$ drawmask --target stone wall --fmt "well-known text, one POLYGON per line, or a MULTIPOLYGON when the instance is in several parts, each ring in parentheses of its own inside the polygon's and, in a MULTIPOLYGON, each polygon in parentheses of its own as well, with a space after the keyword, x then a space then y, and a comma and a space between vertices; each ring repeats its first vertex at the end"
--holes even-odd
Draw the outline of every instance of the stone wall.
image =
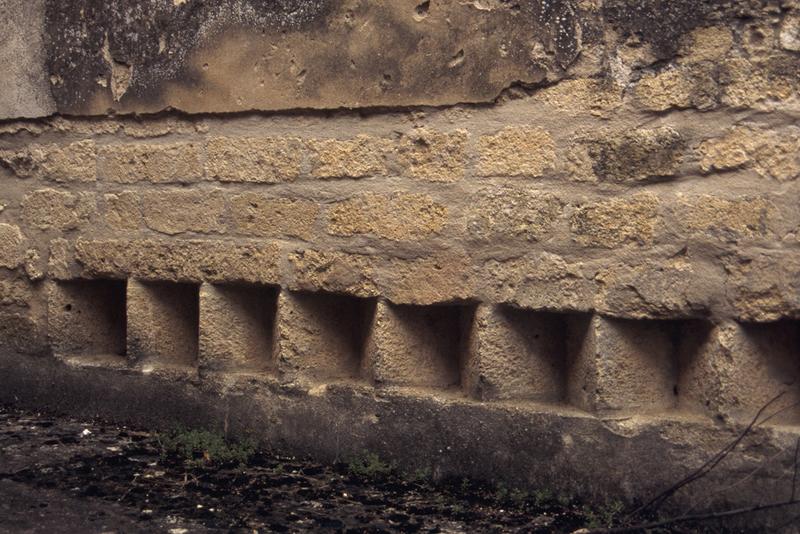
POLYGON ((201 406, 212 424, 230 423, 215 404, 222 398, 249 399, 253 406, 235 408, 241 430, 294 449, 331 457, 368 446, 406 462, 435 466, 439 473, 505 478, 524 485, 542 481, 578 493, 640 497, 699 465, 775 395, 770 419, 726 473, 762 466, 743 491, 708 495, 708 484, 685 498, 703 496, 709 506, 783 492, 800 426, 800 160, 800 6, 793 2, 504 2, 321 2, 304 21, 269 23, 254 1, 224 13, 188 2, 122 2, 122 7, 100 7, 93 2, 40 2, 42 42, 26 48, 9 39, 1 45, 0 62, 24 50, 48 74, 26 91, 15 77, 16 101, 0 100, 0 231, 0 348, 7 353, 4 399, 53 402, 112 415, 160 420, 118 404, 148 383, 156 402, 201 406), (430 433, 432 424, 453 455, 445 459, 435 439, 410 456, 397 436, 430 433), (508 436, 476 435, 461 426, 472 420, 508 436), (207 29, 190 35, 161 33, 178 24, 207 29), (307 428, 298 414, 320 421, 327 431, 307 428), (533 438, 544 451, 514 454, 533 438), (156 40, 135 46, 131 31, 156 40), (139 13, 126 22, 108 9, 139 13), (274 423, 267 429, 252 426, 262 417, 274 423), (341 440, 341 425, 355 430, 341 440))

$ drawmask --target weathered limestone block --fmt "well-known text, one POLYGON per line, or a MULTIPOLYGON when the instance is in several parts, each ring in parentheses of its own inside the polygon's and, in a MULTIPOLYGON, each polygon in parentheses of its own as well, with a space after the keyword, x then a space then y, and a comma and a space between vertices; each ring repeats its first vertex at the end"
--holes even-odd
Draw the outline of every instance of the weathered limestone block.
POLYGON ((4 277, 0 278, 0 307, 6 307, 27 308, 31 306, 34 292, 30 281, 13 274, 8 278, 4 277))
POLYGON ((762 197, 747 197, 725 198, 709 195, 699 195, 690 197, 679 195, 678 213, 677 217, 685 229, 687 233, 701 237, 711 236, 715 238, 730 241, 767 236, 771 233, 769 225, 776 207, 768 200, 762 197))
POLYGON ((562 214, 564 202, 555 195, 520 187, 501 186, 481 189, 470 200, 469 217, 467 223, 467 231, 473 239, 494 244, 513 240, 540 241, 547 237, 562 214))
POLYGON ((387 157, 395 149, 391 140, 362 135, 350 139, 314 139, 307 142, 311 155, 312 168, 311 175, 317 178, 362 178, 383 175, 387 172, 387 157))
POLYGON ((700 167, 705 172, 752 167, 760 176, 785 181, 797 179, 800 175, 800 132, 793 128, 787 131, 778 131, 736 126, 721 137, 709 139, 699 145, 698 152, 701 158, 700 167))
POLYGON ((352 236, 360 234, 370 234, 393 241, 410 241, 419 240, 441 232, 447 221, 448 210, 445 206, 435 201, 428 194, 397 191, 391 194, 363 193, 334 204, 328 210, 328 234, 339 236, 352 236))
POLYGON ((675 129, 668 127, 653 129, 640 129, 595 139, 589 143, 589 155, 594 160, 593 168, 595 173, 601 180, 619 183, 638 183, 665 179, 676 175, 683 156, 685 145, 683 138, 675 129))
POLYGON ((112 182, 128 184, 139 182, 166 183, 192 183, 203 179, 203 152, 201 144, 181 142, 179 143, 154 143, 118 144, 101 146, 98 150, 98 175, 100 179, 112 182))
POLYGON ((72 280, 48 284, 48 329, 51 347, 56 354, 71 356, 75 355, 94 356, 123 356, 126 352, 125 334, 126 330, 125 290, 126 286, 125 281, 105 280, 72 280))
POLYGON ((537 177, 543 175, 554 166, 556 155, 554 142, 550 134, 541 128, 529 127, 507 127, 496 134, 483 136, 478 141, 479 160, 478 165, 478 173, 482 176, 528 176, 537 177))
POLYGON ((13 171, 15 175, 21 178, 35 177, 56 182, 93 182, 96 178, 96 149, 94 140, 85 140, 63 145, 31 145, 20 151, 0 151, 0 163, 13 171))
POLYGON ((567 365, 565 316, 501 306, 497 307, 482 305, 477 307, 470 337, 466 364, 464 370, 464 387, 469 395, 482 400, 505 399, 526 399, 544 402, 558 403, 564 401, 566 394, 566 369, 567 365))
POLYGON ((663 256, 648 258, 642 261, 627 259, 599 270, 595 276, 598 286, 594 309, 603 314, 620 318, 637 319, 676 319, 708 315, 720 295, 724 293, 722 270, 706 263, 693 261, 685 255, 675 254, 670 250, 663 256))
POLYGON ((89 222, 96 212, 96 200, 93 193, 72 193, 50 189, 43 189, 32 192, 25 196, 21 204, 23 218, 26 223, 41 230, 51 229, 61 231, 73 230, 89 222))
POLYGON ((77 270, 74 259, 74 247, 70 242, 62 238, 57 238, 50 241, 47 271, 49 277, 55 280, 69 280, 77 277, 77 270))
POLYGON ((202 370, 236 372, 267 370, 274 367, 274 330, 277 299, 277 289, 269 286, 239 285, 221 285, 203 284, 200 289, 199 332, 199 362, 202 370))
POLYGON ((279 370, 287 376, 299 376, 312 379, 354 379, 359 377, 367 338, 369 334, 375 307, 374 301, 337 295, 318 293, 297 293, 282 291, 278 299, 276 330, 276 350, 279 370))
POLYGON ((650 193, 641 193, 628 197, 617 198, 579 206, 572 216, 571 226, 575 241, 583 245, 613 248, 630 243, 647 246, 653 242, 660 221, 658 197, 650 193))
POLYGON ((704 63, 699 65, 675 66, 659 72, 645 74, 637 83, 633 92, 637 105, 645 111, 661 112, 674 108, 680 109, 695 108, 702 110, 709 110, 718 107, 722 91, 715 76, 715 64, 704 63))
POLYGON ((724 26, 709 26, 699 28, 691 32, 682 39, 680 53, 679 61, 683 63, 695 63, 705 61, 717 61, 725 57, 730 51, 734 44, 734 36, 731 28, 724 26))
POLYGON ((274 284, 279 282, 278 260, 280 253, 278 246, 272 243, 232 244, 219 241, 201 240, 176 241, 144 240, 95 240, 79 239, 76 243, 76 259, 82 266, 84 273, 89 276, 132 277, 148 280, 158 280, 182 282, 232 282, 274 284))
POLYGON ((576 322, 568 335, 570 360, 568 375, 568 398, 571 404, 588 411, 600 414, 608 414, 616 412, 633 412, 640 413, 668 411, 676 405, 677 357, 672 342, 670 329, 661 321, 636 321, 605 318, 597 315, 581 322, 576 322))
POLYGON ((375 259, 371 255, 353 254, 337 251, 322 251, 309 249, 295 251, 288 254, 288 258, 290 269, 287 282, 289 289, 300 291, 322 291, 347 294, 359 297, 373 297, 379 295, 376 283, 376 276, 374 267, 375 259))
POLYGON ((587 113, 600 116, 607 116, 622 105, 623 88, 609 78, 601 80, 586 78, 571 80, 564 80, 552 86, 541 89, 532 95, 532 99, 565 113, 574 114, 587 113))
POLYGON ((744 322, 769 322, 787 318, 800 318, 800 255, 793 251, 771 250, 758 250, 754 251, 739 251, 722 257, 722 263, 725 269, 724 288, 730 315, 744 322))
POLYGON ((16 269, 23 261, 24 257, 23 248, 24 238, 18 226, 10 225, 11 224, 0 223, 0 267, 10 269, 16 269))
POLYGON ((469 257, 463 252, 453 250, 413 259, 397 258, 390 258, 383 264, 377 275, 381 295, 394 303, 424 305, 470 300, 475 294, 477 280, 473 274, 469 257))
POLYGON ((795 13, 785 16, 781 25, 779 36, 779 41, 782 48, 789 51, 796 52, 800 52, 800 13, 795 12, 795 13))
POLYGON ((141 205, 145 223, 152 230, 171 235, 187 232, 204 233, 225 233, 225 227, 226 199, 221 190, 201 191, 167 190, 143 192, 141 205))
POLYGON ((299 177, 303 157, 302 146, 299 140, 294 138, 276 138, 270 137, 254 138, 214 137, 207 142, 206 178, 224 182, 269 183, 291 182, 299 177))
POLYGON ((591 278, 591 273, 583 263, 568 261, 555 254, 541 252, 506 260, 488 260, 480 269, 478 279, 484 281, 479 289, 487 300, 506 303, 516 307, 543 310, 565 312, 583 312, 593 310, 597 285, 591 278))
POLYGON ((262 237, 295 237, 306 240, 311 240, 314 236, 318 218, 321 210, 318 204, 312 201, 294 198, 276 198, 257 193, 248 192, 231 198, 231 207, 233 231, 246 235, 262 237))
POLYGON ((417 179, 430 182, 456 182, 464 177, 466 161, 466 145, 468 138, 467 130, 458 130, 447 133, 431 131, 423 129, 413 131, 399 147, 398 160, 409 175, 417 179))
POLYGON ((21 354, 42 354, 49 353, 54 347, 45 339, 44 330, 40 321, 30 313, 0 312, 0 349, 21 354))
POLYGON ((779 101, 786 100, 796 94, 798 78, 798 59, 782 56, 778 56, 752 62, 743 58, 735 58, 724 61, 721 65, 721 73, 720 77, 724 87, 722 102, 731 107, 743 108, 756 106, 765 101, 779 101))
POLYGON ((765 411, 764 418, 774 415, 772 423, 800 424, 800 322, 787 320, 762 324, 739 324, 730 321, 696 335, 696 350, 683 363, 679 388, 681 399, 681 408, 714 416, 730 417, 748 423, 762 407, 782 392, 782 396, 765 411))
POLYGON ((112 229, 118 231, 135 231, 139 229, 143 221, 142 209, 140 200, 136 193, 129 191, 125 191, 118 193, 104 195, 105 207, 105 216, 106 224, 112 229))
POLYGON ((465 359, 468 332, 472 322, 473 308, 465 306, 428 306, 394 305, 381 300, 377 304, 371 337, 368 341, 364 366, 365 374, 377 385, 396 385, 447 388, 461 386, 462 380, 461 370, 465 359))
POLYGON ((199 301, 197 285, 165 282, 141 282, 130 278, 127 289, 127 354, 130 361, 149 365, 166 366, 193 366, 197 364, 199 328, 199 301))

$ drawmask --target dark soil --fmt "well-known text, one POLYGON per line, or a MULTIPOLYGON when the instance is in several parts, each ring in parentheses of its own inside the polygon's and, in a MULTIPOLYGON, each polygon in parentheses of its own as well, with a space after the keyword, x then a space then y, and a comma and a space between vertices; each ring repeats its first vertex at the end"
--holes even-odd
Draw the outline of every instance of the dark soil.
POLYGON ((545 491, 530 493, 517 492, 464 480, 438 483, 385 471, 387 466, 364 461, 328 466, 301 459, 257 451, 246 465, 187 462, 187 458, 164 454, 163 435, 98 422, 28 413, 0 407, 0 532, 168 532, 176 534, 213 531, 272 532, 569 532, 587 526, 605 526, 621 509, 607 505, 593 509, 552 496, 545 491))

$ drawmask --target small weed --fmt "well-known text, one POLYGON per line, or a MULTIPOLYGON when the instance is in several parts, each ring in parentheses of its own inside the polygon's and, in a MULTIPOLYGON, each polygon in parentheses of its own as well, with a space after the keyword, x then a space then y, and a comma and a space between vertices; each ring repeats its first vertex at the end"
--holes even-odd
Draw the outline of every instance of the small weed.
POLYGON ((385 462, 375 453, 365 451, 361 456, 354 458, 349 462, 348 467, 349 471, 354 475, 366 478, 371 478, 385 476, 393 472, 393 466, 385 462))
POLYGON ((500 503, 504 503, 508 499, 510 495, 510 491, 505 485, 501 483, 496 486, 493 497, 496 502, 500 503))
POLYGON ((161 449, 161 458, 176 457, 183 461, 186 466, 197 467, 213 464, 223 464, 236 463, 242 465, 247 463, 256 451, 255 445, 249 441, 232 442, 227 440, 220 434, 212 431, 196 429, 192 430, 178 429, 168 433, 158 435, 158 439, 161 449))
POLYGON ((612 501, 602 506, 593 509, 589 507, 584 507, 583 513, 587 522, 586 527, 591 529, 602 528, 611 528, 624 509, 624 505, 618 501, 612 501))
POLYGON ((512 502, 515 506, 520 507, 524 505, 530 498, 530 494, 526 491, 518 489, 513 489, 510 494, 510 498, 512 502))
POLYGON ((554 495, 552 491, 548 489, 538 489, 533 492, 533 499, 534 505, 538 508, 543 508, 551 505, 554 500, 554 495))
POLYGON ((411 473, 406 473, 405 477, 408 482, 421 484, 426 482, 430 480, 432 475, 430 468, 424 467, 426 468, 419 468, 411 473))

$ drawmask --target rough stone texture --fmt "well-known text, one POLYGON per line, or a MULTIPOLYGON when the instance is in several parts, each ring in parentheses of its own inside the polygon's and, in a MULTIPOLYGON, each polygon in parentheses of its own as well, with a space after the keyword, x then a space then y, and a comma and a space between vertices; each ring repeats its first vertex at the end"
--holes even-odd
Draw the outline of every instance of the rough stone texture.
POLYGON ((387 169, 385 160, 389 152, 393 147, 390 140, 361 135, 351 139, 340 140, 336 139, 313 140, 308 143, 312 161, 312 176, 319 178, 361 178, 385 174, 387 169))
POLYGON ((22 202, 23 218, 27 224, 41 230, 53 229, 59 231, 75 230, 80 226, 89 222, 96 212, 96 203, 94 195, 90 193, 81 193, 75 194, 68 192, 51 189, 41 189, 26 195, 22 202))
POLYGON ((28 281, 16 278, 5 279, 0 277, 0 307, 7 307, 28 308, 33 300, 33 289, 28 281))
POLYGON ((231 198, 231 214, 234 231, 245 235, 264 237, 281 237, 286 236, 309 240, 314 236, 317 220, 321 211, 319 206, 315 203, 307 200, 288 198, 272 198, 268 196, 255 193, 247 193, 231 198))
POLYGON ((514 258, 503 261, 489 260, 481 268, 479 278, 487 281, 486 295, 490 301, 506 303, 517 307, 535 310, 562 311, 590 311, 594 309, 594 300, 597 289, 585 266, 580 263, 572 263, 557 255, 550 253, 537 253, 521 258, 514 258))
POLYGON ((760 176, 784 181, 797 179, 800 174, 800 133, 795 129, 779 133, 744 127, 736 127, 722 137, 710 139, 701 143, 698 150, 701 156, 701 169, 706 172, 732 170, 745 167, 753 167, 760 176))
POLYGON ((800 271, 800 257, 796 253, 779 251, 757 250, 747 253, 729 254, 723 260, 726 276, 724 283, 725 294, 732 311, 732 316, 739 320, 747 322, 774 322, 786 317, 800 319, 800 280, 797 275, 800 271))
POLYGON ((747 324, 725 323, 715 328, 694 333, 696 348, 684 362, 683 379, 680 387, 687 392, 685 402, 694 409, 715 415, 745 419, 781 393, 781 398, 772 403, 770 413, 775 413, 774 420, 779 423, 796 425, 800 420, 800 412, 795 408, 800 400, 800 369, 796 357, 798 344, 800 340, 800 324, 796 321, 781 321, 765 324, 747 324))
POLYGON ((203 161, 202 148, 196 143, 169 143, 165 144, 118 144, 102 146, 98 151, 98 174, 100 179, 117 183, 130 184, 144 181, 155 183, 186 183, 197 182, 203 178, 203 161))
POLYGON ((47 321, 49 340, 54 352, 63 355, 114 356, 123 356, 126 351, 126 314, 125 281, 88 281, 77 280, 51 283, 48 288, 47 321))
POLYGON ((460 130, 450 133, 443 133, 421 129, 415 131, 408 136, 407 142, 400 146, 398 157, 410 176, 421 180, 433 182, 454 182, 462 179, 465 173, 466 157, 466 145, 468 138, 468 133, 464 130, 460 130))
POLYGON ((127 355, 130 361, 147 366, 195 366, 198 358, 199 316, 198 286, 191 284, 160 282, 141 282, 129 279, 127 287, 127 355))
POLYGON ((267 138, 246 138, 216 137, 208 140, 205 170, 207 178, 227 182, 266 183, 291 182, 299 176, 302 159, 300 144, 297 139, 267 138))
POLYGON ((555 314, 540 313, 506 307, 479 306, 476 310, 464 373, 464 386, 467 392, 476 398, 484 400, 501 399, 526 399, 554 403, 561 403, 566 398, 566 340, 563 336, 565 324, 563 317, 555 314))
POLYGON ((634 93, 638 103, 644 110, 660 112, 675 108, 679 109, 692 108, 707 110, 717 107, 722 90, 714 76, 713 66, 702 64, 698 65, 672 67, 662 71, 645 74, 636 85, 634 93))
POLYGON ((665 127, 653 130, 643 129, 598 139, 590 144, 589 154, 594 161, 594 172, 600 179, 613 182, 634 183, 669 178, 677 173, 684 146, 680 134, 672 128, 665 127))
POLYGON ((293 290, 316 291, 325 291, 333 293, 343 293, 361 297, 377 296, 379 294, 375 281, 375 273, 374 262, 370 256, 364 255, 306 249, 288 253, 288 260, 290 265, 289 286, 293 290))
POLYGON ((476 193, 471 203, 470 217, 467 223, 468 234, 476 240, 496 243, 500 241, 539 241, 545 238, 561 215, 563 208, 563 202, 553 194, 534 191, 520 187, 505 187, 501 188, 483 189, 476 193))
POLYGON ((166 190, 155 192, 148 192, 143 194, 141 200, 142 211, 145 224, 152 230, 171 235, 189 232, 208 234, 209 233, 225 233, 225 224, 223 220, 226 212, 226 202, 222 190, 202 191, 166 190))
POLYGON ((22 247, 24 238, 18 226, 0 223, 0 266, 9 269, 14 269, 18 267, 23 260, 22 255, 22 247))
POLYGON ((451 251, 413 259, 392 258, 388 260, 383 272, 379 279, 381 294, 394 303, 425 305, 467 300, 475 293, 475 280, 470 271, 469 260, 464 254, 456 251, 451 251))
POLYGON ((0 72, 4 72, 0 87, 0 117, 35 117, 48 115, 56 111, 56 104, 50 92, 49 81, 45 68, 44 22, 45 0, 4 0, 0 5, 0 64, 0 72))
POLYGON ((375 384, 447 388, 461 385, 461 368, 466 350, 465 321, 463 315, 469 314, 471 308, 456 306, 424 307, 405 305, 393 305, 379 300, 376 308, 372 336, 368 339, 364 364, 365 373, 375 384))
POLYGON ((446 224, 447 210, 445 206, 434 201, 429 195, 406 192, 395 192, 387 195, 381 195, 373 193, 363 193, 333 205, 328 211, 328 232, 333 235, 344 236, 351 236, 359 234, 369 234, 394 241, 418 240, 440 232, 446 224))
POLYGON ((576 242, 585 245, 612 248, 629 243, 647 245, 652 243, 659 223, 658 200, 653 194, 643 193, 629 197, 614 199, 581 206, 572 215, 571 226, 576 242))
POLYGON ((115 231, 134 231, 139 230, 143 221, 142 208, 139 198, 135 192, 127 191, 115 194, 108 194, 104 195, 105 207, 105 216, 106 224, 115 231))
POLYGON ((762 198, 721 198, 709 195, 702 196, 683 200, 685 207, 681 211, 683 223, 688 231, 703 237, 713 237, 732 240, 766 235, 768 231, 768 219, 774 208, 769 201, 762 198))
POLYGON ((277 289, 266 286, 244 285, 221 285, 203 284, 200 289, 199 340, 199 364, 202 371, 248 372, 269 370, 275 367, 274 327, 277 301, 277 289))
POLYGON ((568 375, 568 397, 573 404, 589 411, 601 413, 628 411, 640 413, 662 412, 670 409, 676 405, 677 360, 669 330, 664 324, 653 321, 634 321, 604 318, 596 316, 591 319, 575 321, 570 332, 570 359, 568 375))
POLYGON ((80 239, 76 244, 76 259, 86 276, 121 278, 132 276, 140 279, 185 282, 229 282, 276 283, 279 277, 277 264, 278 248, 275 244, 230 244, 218 241, 202 240, 173 241, 145 240, 92 240, 80 239))
POLYGON ((0 153, 0 164, 9 168, 20 178, 38 177, 57 182, 93 182, 96 178, 96 149, 94 140, 84 140, 61 147, 57 145, 31 145, 24 150, 16 152, 6 151, 0 153))
POLYGON ((284 375, 318 379, 351 379, 358 378, 364 354, 366 333, 372 320, 374 305, 371 301, 350 297, 326 294, 282 292, 278 299, 278 317, 276 323, 276 348, 279 368, 284 375))
POLYGON ((541 176, 553 167, 555 158, 555 147, 551 135, 542 129, 536 128, 508 127, 494 135, 484 136, 478 140, 480 159, 478 165, 478 172, 483 176, 541 176))

